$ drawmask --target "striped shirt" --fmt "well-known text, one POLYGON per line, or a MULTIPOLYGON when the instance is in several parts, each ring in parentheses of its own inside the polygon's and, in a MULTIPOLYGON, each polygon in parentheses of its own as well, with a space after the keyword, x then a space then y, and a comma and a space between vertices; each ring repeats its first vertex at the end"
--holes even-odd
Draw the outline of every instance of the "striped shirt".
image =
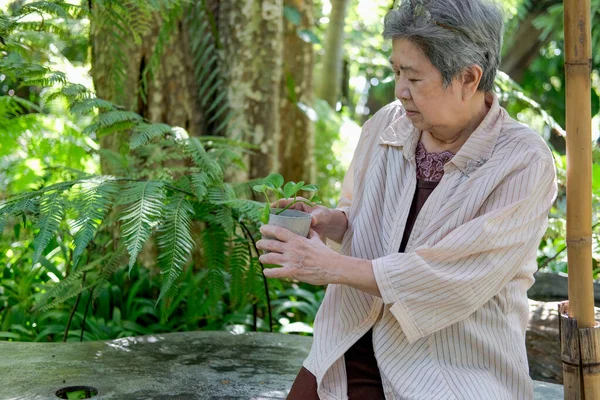
POLYGON ((536 250, 547 226, 547 216, 557 192, 553 157, 548 147, 538 134, 512 119, 493 96, 487 98, 490 108, 486 117, 444 169, 444 176, 419 213, 404 254, 398 252, 416 185, 415 149, 419 140, 419 133, 406 116, 399 101, 386 106, 365 124, 353 159, 344 181, 339 209, 348 215, 348 227, 340 247, 343 254, 372 261, 375 275, 382 297, 376 297, 345 285, 330 285, 315 320, 313 346, 304 366, 316 376, 320 399, 347 399, 347 384, 343 354, 369 330, 373 328, 373 346, 387 399, 418 400, 451 399, 533 399, 532 381, 529 376, 525 340, 528 311, 527 289, 533 284, 533 273, 537 271, 536 250))

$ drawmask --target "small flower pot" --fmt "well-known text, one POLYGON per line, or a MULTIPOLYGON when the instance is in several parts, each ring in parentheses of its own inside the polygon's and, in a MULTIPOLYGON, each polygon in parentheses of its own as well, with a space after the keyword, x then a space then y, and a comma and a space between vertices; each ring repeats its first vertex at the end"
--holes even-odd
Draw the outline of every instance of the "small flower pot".
POLYGON ((274 214, 281 209, 271 209, 270 212, 269 225, 279 226, 289 230, 300 236, 307 237, 309 233, 311 224, 312 216, 309 214, 298 210, 288 209, 278 215, 274 214))

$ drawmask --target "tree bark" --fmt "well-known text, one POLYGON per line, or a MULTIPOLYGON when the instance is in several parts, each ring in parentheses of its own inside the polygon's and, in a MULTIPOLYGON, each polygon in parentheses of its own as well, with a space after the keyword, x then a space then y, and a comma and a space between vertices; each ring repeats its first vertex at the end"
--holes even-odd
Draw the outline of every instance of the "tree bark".
POLYGON ((223 46, 222 53, 223 65, 227 66, 224 71, 230 105, 234 114, 230 131, 231 136, 254 144, 259 147, 258 153, 249 157, 249 178, 263 177, 274 171, 279 170, 279 143, 281 139, 280 118, 280 110, 283 46, 283 0, 266 0, 260 1, 245 0, 241 1, 221 2, 218 15, 220 40, 223 46))
POLYGON ((316 174, 314 159, 314 126, 309 117, 309 111, 303 111, 300 106, 312 107, 313 101, 313 81, 312 76, 314 65, 314 56, 313 45, 302 40, 297 33, 297 29, 311 29, 313 25, 312 2, 307 0, 285 0, 285 5, 296 8, 302 16, 301 22, 298 26, 288 21, 284 21, 283 54, 283 75, 281 81, 280 124, 282 134, 279 143, 279 158, 280 172, 286 180, 313 182, 316 174))
MULTIPOLYGON (((152 122, 162 122, 170 125, 183 127, 192 135, 202 135, 203 116, 198 107, 197 90, 192 62, 188 33, 183 18, 171 34, 160 61, 158 70, 154 72, 154 79, 148 79, 147 102, 143 101, 140 83, 144 69, 151 59, 162 22, 161 16, 151 15, 150 26, 137 43, 128 36, 125 41, 118 44, 113 35, 115 27, 101 22, 104 16, 101 8, 92 6, 91 33, 92 65, 91 72, 97 96, 135 112, 152 122), (114 80, 117 68, 122 75, 119 81, 114 80), (120 49, 123 55, 118 55, 115 49, 120 49)), ((119 152, 126 151, 127 135, 117 133, 100 138, 100 144, 103 149, 119 152)), ((114 170, 106 159, 102 159, 101 166, 103 174, 112 174, 114 170)))
POLYGON ((344 34, 345 20, 349 3, 349 0, 331 0, 332 6, 329 25, 327 29, 324 51, 323 69, 319 78, 319 83, 317 96, 327 101, 331 107, 335 109, 341 84, 344 34))

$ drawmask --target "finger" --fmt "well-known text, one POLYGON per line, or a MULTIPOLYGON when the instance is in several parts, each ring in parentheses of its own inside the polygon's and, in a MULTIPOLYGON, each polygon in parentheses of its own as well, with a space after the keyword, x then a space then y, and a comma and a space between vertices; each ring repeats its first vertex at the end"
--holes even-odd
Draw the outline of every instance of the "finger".
POLYGON ((291 199, 281 199, 270 204, 270 207, 273 208, 283 208, 293 201, 293 199, 289 198, 291 199))
POLYGON ((268 278, 276 278, 280 279, 285 278, 292 278, 291 270, 290 269, 286 267, 281 267, 283 268, 273 268, 265 269, 263 272, 264 276, 268 278))
POLYGON ((263 238, 256 243, 257 248, 261 250, 272 252, 282 253, 283 252, 283 248, 282 247, 283 243, 279 241, 275 240, 270 240, 263 238))
MULTIPOLYGON (((288 199, 281 199, 277 201, 270 204, 271 209, 272 208, 285 208, 286 206, 294 201, 294 199, 290 198, 286 198, 288 199)), ((294 208, 299 207, 297 208, 303 209, 305 205, 305 204, 300 202, 301 201, 307 201, 309 200, 305 198, 297 195, 296 200, 299 201, 292 206, 294 208)))
POLYGON ((266 264, 281 265, 284 263, 285 259, 283 255, 278 253, 267 253, 267 254, 260 255, 259 260, 262 264, 266 264))
POLYGON ((299 236, 284 228, 278 226, 272 225, 264 225, 259 229, 263 237, 267 237, 274 238, 278 240, 283 242, 287 242, 296 236, 299 236))
POLYGON ((311 228, 308 235, 308 239, 319 238, 320 241, 320 239, 319 234, 314 230, 312 229, 311 228))

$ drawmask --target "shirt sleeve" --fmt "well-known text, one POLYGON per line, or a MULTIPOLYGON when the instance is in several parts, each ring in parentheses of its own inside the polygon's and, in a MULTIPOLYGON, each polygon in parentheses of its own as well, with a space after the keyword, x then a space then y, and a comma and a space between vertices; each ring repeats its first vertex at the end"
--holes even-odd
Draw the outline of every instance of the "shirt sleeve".
POLYGON ((453 230, 432 247, 420 248, 408 253, 397 253, 373 260, 374 274, 384 302, 392 305, 390 311, 399 322, 408 340, 412 342, 465 319, 497 294, 516 274, 523 265, 534 259, 539 242, 546 229, 548 213, 556 195, 556 178, 554 165, 541 158, 528 166, 510 174, 495 188, 481 208, 477 217, 453 230))

